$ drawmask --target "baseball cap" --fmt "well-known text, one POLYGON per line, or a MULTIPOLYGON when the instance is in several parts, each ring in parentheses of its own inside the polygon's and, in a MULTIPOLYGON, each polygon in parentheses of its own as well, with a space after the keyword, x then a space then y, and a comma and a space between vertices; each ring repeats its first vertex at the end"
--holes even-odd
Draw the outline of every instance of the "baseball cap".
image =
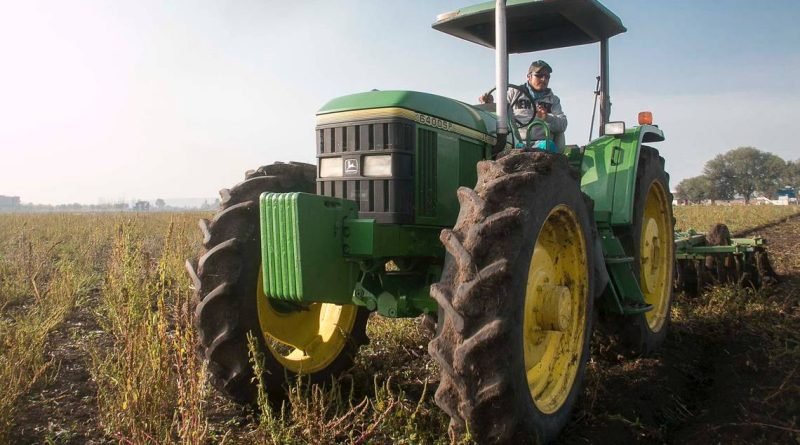
POLYGON ((540 71, 545 70, 550 73, 554 72, 553 71, 550 65, 546 62, 542 60, 537 60, 532 63, 529 68, 528 75, 540 72, 540 71))

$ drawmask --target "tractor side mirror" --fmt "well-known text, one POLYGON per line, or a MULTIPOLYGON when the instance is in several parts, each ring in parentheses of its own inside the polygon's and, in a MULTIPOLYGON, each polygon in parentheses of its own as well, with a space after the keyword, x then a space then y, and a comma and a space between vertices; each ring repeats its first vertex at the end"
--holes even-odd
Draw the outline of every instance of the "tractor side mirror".
POLYGON ((624 134, 625 130, 625 123, 622 121, 618 121, 616 122, 611 122, 605 123, 603 128, 604 130, 604 135, 615 136, 624 134))

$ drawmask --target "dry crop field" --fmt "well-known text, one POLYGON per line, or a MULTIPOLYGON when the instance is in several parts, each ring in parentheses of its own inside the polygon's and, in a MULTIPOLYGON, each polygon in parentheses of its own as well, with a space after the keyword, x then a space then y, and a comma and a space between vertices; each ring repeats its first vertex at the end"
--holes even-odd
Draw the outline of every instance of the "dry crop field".
POLYGON ((782 221, 800 211, 797 206, 748 205, 722 206, 691 205, 693 206, 674 206, 675 229, 685 231, 691 229, 701 232, 708 231, 710 226, 718 222, 725 223, 729 228, 732 234, 761 227, 768 224, 782 221))
MULTIPOLYGON (((184 260, 196 256, 201 238, 195 222, 208 214, 176 213, 117 214, 0 214, 0 443, 114 443, 137 444, 188 443, 400 443, 447 443, 447 419, 432 402, 439 373, 425 352, 429 336, 412 320, 371 319, 367 330, 372 342, 361 350, 355 366, 337 382, 325 388, 296 386, 285 409, 244 408, 228 403, 207 386, 203 367, 194 356, 195 334, 191 326, 192 290, 184 269, 184 260)), ((696 299, 677 294, 672 311, 673 324, 664 348, 652 357, 633 359, 619 355, 613 340, 596 331, 583 396, 561 439, 565 443, 797 443, 800 439, 800 307, 800 223, 796 207, 676 207, 676 227, 703 230, 717 221, 727 222, 733 231, 767 236, 772 262, 782 281, 775 287, 761 290, 715 287, 696 299)))

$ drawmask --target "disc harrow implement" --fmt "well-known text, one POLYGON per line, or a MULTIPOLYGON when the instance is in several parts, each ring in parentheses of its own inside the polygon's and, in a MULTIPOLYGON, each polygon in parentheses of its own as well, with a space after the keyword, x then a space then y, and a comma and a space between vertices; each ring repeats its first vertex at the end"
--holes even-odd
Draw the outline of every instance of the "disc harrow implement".
POLYGON ((765 246, 767 242, 763 237, 743 238, 733 238, 726 224, 716 224, 706 233, 699 233, 691 229, 685 232, 675 231, 675 258, 677 263, 675 281, 675 289, 690 295, 700 295, 707 286, 734 283, 741 287, 761 288, 770 286, 777 283, 777 277, 770 263, 765 246))

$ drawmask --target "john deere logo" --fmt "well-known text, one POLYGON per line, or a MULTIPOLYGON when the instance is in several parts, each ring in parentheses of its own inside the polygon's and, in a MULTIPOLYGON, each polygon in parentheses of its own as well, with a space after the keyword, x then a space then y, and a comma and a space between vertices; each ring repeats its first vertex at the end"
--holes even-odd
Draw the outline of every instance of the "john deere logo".
POLYGON ((352 158, 350 159, 345 159, 344 170, 345 175, 357 175, 359 171, 358 159, 352 158))

